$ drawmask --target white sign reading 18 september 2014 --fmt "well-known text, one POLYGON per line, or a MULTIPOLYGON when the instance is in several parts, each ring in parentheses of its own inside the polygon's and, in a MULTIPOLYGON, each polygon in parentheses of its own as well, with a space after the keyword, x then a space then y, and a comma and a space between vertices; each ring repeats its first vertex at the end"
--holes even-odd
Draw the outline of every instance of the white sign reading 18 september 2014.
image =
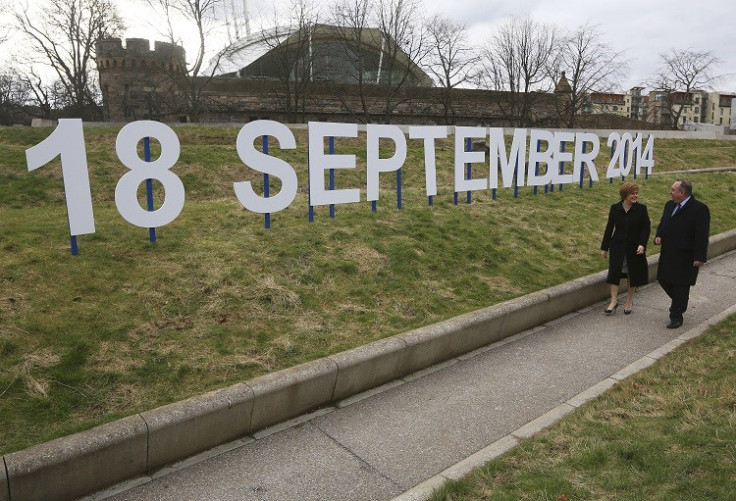
MULTIPOLYGON (((594 133, 582 132, 515 129, 511 146, 507 150, 503 128, 454 127, 454 193, 499 188, 499 171, 503 187, 575 183, 588 170, 591 182, 599 178, 594 163, 600 149, 599 137, 594 133), (466 175, 465 165, 487 163, 486 177, 466 175), (468 139, 485 140, 489 146, 488 161, 484 151, 468 151, 468 139), (571 162, 572 172, 549 167, 571 162)), ((125 125, 117 136, 116 151, 121 163, 130 170, 120 178, 115 191, 115 201, 122 218, 134 225, 145 228, 161 227, 175 220, 184 206, 185 190, 181 179, 171 171, 179 159, 180 145, 176 132, 162 122, 138 121, 125 125), (142 208, 136 195, 140 184, 149 179, 157 180, 164 187, 165 197, 162 206, 156 210, 142 208), (145 161, 138 156, 137 144, 145 138, 155 138, 160 144, 160 156, 154 161, 145 161)), ((80 119, 62 119, 53 133, 42 142, 26 151, 28 169, 33 172, 60 155, 67 204, 70 232, 72 236, 95 232, 94 218, 82 123, 80 119)), ((236 197, 245 208, 256 213, 271 214, 287 208, 295 199, 297 192, 297 176, 293 167, 284 160, 257 150, 253 142, 260 137, 274 137, 282 149, 296 149, 296 138, 288 127, 278 122, 262 120, 248 123, 239 130, 236 142, 238 155, 246 166, 265 175, 277 177, 281 183, 280 191, 272 196, 257 194, 249 181, 236 182, 233 186, 236 197)), ((308 124, 309 156, 308 160, 309 206, 355 203, 360 201, 360 188, 325 189, 325 173, 337 169, 356 169, 355 155, 325 153, 325 138, 357 138, 358 124, 314 122, 308 124)), ((379 199, 379 175, 383 173, 400 171, 407 157, 407 138, 399 127, 369 124, 366 128, 366 200, 374 202, 379 199), (382 139, 394 142, 394 152, 390 158, 380 158, 379 144, 382 139)), ((654 138, 650 134, 645 145, 641 134, 613 133, 607 139, 613 153, 605 177, 628 176, 632 170, 638 175, 643 168, 650 175, 654 165, 653 148, 654 138)), ((448 126, 410 126, 408 139, 422 141, 425 155, 425 174, 426 194, 431 197, 437 194, 435 140, 448 138, 448 126)))

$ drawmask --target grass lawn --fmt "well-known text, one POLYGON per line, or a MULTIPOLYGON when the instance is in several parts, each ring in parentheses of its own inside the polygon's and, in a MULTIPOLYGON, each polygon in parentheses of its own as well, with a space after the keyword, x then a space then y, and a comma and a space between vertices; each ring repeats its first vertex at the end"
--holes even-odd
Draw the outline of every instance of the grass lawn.
MULTIPOLYGON (((97 233, 78 237, 80 256, 70 256, 63 185, 58 160, 31 173, 26 170, 24 151, 47 137, 50 129, 0 128, 0 453, 7 453, 76 431, 472 311, 604 269, 598 250, 609 206, 618 199, 619 180, 598 182, 591 188, 572 185, 547 193, 522 186, 516 199, 511 189, 500 189, 495 200, 489 192, 474 192, 471 204, 452 204, 452 140, 442 141, 437 147, 439 192, 430 208, 424 189, 423 150, 414 144, 403 170, 403 210, 396 210, 394 176, 381 176, 381 197, 375 214, 367 202, 338 206, 332 219, 326 207, 317 208, 314 223, 307 219, 306 142, 304 131, 297 132, 297 150, 271 152, 296 166, 300 193, 288 209, 273 215, 271 229, 264 229, 263 216, 246 211, 234 196, 232 182, 251 180, 257 188, 260 179, 242 165, 235 150, 236 128, 189 127, 176 129, 183 149, 174 171, 184 182, 187 203, 177 220, 157 230, 157 243, 149 243, 147 230, 129 225, 118 213, 114 201, 115 183, 127 172, 114 155, 116 128, 86 128, 85 134, 97 233)), ((736 141, 656 140, 655 172, 736 164, 736 141)), ((711 206, 713 234, 734 228, 736 219, 736 173, 692 174, 696 195, 711 206)), ((365 200, 364 139, 338 141, 336 153, 357 155, 358 169, 338 172, 337 187, 361 187, 361 200, 365 200)), ((640 202, 648 205, 655 226, 675 176, 659 175, 640 180, 640 202)), ((602 179, 609 155, 603 140, 598 170, 602 179)), ((157 204, 161 199, 161 186, 156 186, 157 204)))
POLYGON ((450 482, 435 492, 432 501, 503 501, 536 500, 540 501, 627 500, 668 501, 672 500, 703 501, 733 500, 736 486, 736 314, 701 337, 682 346, 652 366, 617 385, 612 389, 499 458, 475 470, 462 480, 450 482))

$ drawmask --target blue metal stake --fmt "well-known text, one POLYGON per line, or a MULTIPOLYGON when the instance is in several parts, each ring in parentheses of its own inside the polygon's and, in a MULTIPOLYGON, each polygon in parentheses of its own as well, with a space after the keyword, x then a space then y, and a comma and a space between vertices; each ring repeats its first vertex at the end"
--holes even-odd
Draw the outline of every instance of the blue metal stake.
POLYGON ((403 206, 402 201, 402 168, 399 168, 396 172, 397 195, 397 209, 402 209, 403 206))
MULTIPOLYGON (((559 167, 558 173, 561 175, 564 174, 564 162, 560 162, 559 167)), ((561 152, 565 152, 566 151, 565 142, 561 142, 561 152)), ((559 191, 563 191, 563 185, 561 182, 559 185, 559 191)))
POLYGON ((307 146, 307 174, 308 178, 307 182, 308 198, 308 222, 314 222, 314 208, 311 202, 310 174, 309 171, 310 171, 309 166, 310 166, 309 161, 309 146, 307 146))
MULTIPOLYGON (((147 209, 150 213, 154 211, 153 188, 153 183, 152 179, 147 179, 146 182, 147 205, 147 209)), ((144 160, 147 162, 151 162, 151 158, 150 137, 146 137, 142 140, 144 141, 144 160)), ((152 244, 156 242, 156 228, 149 228, 149 240, 152 244)))
POLYGON ((632 157, 633 161, 633 164, 631 168, 633 169, 633 175, 635 181, 637 178, 637 168, 638 164, 637 160, 638 156, 638 148, 634 148, 632 157))
MULTIPOLYGON (((611 145, 610 155, 611 159, 614 157, 616 148, 615 143, 611 145)), ((609 184, 613 184, 613 178, 609 178, 609 184)))
MULTIPOLYGON (((335 169, 330 169, 329 174, 329 190, 335 190, 335 169)), ((335 140, 334 136, 329 136, 329 154, 333 155, 335 151, 335 140)), ((330 217, 335 219, 335 204, 330 204, 330 217)))
MULTIPOLYGON (((539 163, 535 161, 535 175, 538 176, 539 174, 539 163)), ((538 152, 541 146, 541 140, 537 140, 537 150, 538 152)), ((535 185, 533 191, 535 196, 538 192, 538 186, 535 185)))
MULTIPOLYGON (((269 175, 264 173, 263 177, 264 181, 264 197, 267 198, 270 196, 270 184, 269 175)), ((268 155, 268 136, 264 135, 262 138, 262 148, 263 154, 268 155)), ((264 213, 264 224, 266 229, 270 229, 271 225, 271 213, 264 213)))
MULTIPOLYGON (((584 185, 584 170, 581 165, 580 173, 579 188, 582 189, 584 185)), ((587 143, 583 141, 582 148, 582 153, 585 154, 587 149, 587 143)))
MULTIPOLYGON (((466 175, 468 180, 472 180, 472 164, 467 162, 466 167, 466 175)), ((466 138, 466 147, 467 151, 472 151, 472 138, 466 138)), ((472 200, 471 197, 471 192, 469 189, 466 194, 466 203, 470 205, 472 200)))

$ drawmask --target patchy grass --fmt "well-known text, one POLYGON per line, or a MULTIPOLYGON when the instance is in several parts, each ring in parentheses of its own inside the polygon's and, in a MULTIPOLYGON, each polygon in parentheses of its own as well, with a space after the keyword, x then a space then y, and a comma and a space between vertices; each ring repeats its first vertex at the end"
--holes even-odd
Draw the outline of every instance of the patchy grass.
POLYGON ((537 500, 541 501, 622 500, 732 500, 736 486, 736 374, 733 369, 736 358, 736 314, 698 339, 685 345, 647 369, 626 380, 550 428, 523 442, 513 450, 457 481, 449 482, 435 492, 432 501, 466 501, 537 500))
MULTIPOLYGON (((5 453, 131 414, 472 311, 603 269, 598 250, 609 205, 618 199, 618 183, 598 182, 592 188, 569 186, 547 193, 524 187, 514 199, 512 189, 500 189, 495 201, 489 193, 474 193, 471 204, 452 205, 452 142, 442 142, 438 148, 438 193, 431 208, 424 193, 423 156, 413 154, 404 169, 404 209, 395 209, 395 177, 381 176, 381 197, 375 214, 367 202, 337 207, 334 220, 326 207, 315 208, 315 222, 307 221, 305 132, 297 132, 297 151, 272 151, 293 164, 299 173, 299 193, 291 207, 272 216, 272 229, 264 229, 263 216, 243 210, 234 195, 231 183, 250 179, 257 188, 260 179, 240 163, 234 148, 237 128, 177 128, 182 146, 181 162, 172 170, 183 179, 188 197, 182 213, 173 223, 157 230, 157 244, 149 244, 146 230, 131 226, 120 217, 113 201, 116 182, 126 171, 114 157, 115 128, 85 129, 97 233, 78 237, 80 256, 70 257, 63 189, 58 161, 28 173, 23 150, 43 140, 50 130, 0 127, 0 453, 5 453)), ((736 216, 733 173, 692 175, 698 197, 709 204, 713 215, 712 234, 731 229, 736 216)), ((655 226, 670 189, 671 176, 656 176, 640 182, 642 203, 647 203, 655 226)), ((337 173, 338 187, 365 187, 363 139, 338 143, 336 152, 358 156, 358 169, 337 173)), ((656 170, 669 170, 658 154, 668 146, 665 139, 655 145, 656 170)))

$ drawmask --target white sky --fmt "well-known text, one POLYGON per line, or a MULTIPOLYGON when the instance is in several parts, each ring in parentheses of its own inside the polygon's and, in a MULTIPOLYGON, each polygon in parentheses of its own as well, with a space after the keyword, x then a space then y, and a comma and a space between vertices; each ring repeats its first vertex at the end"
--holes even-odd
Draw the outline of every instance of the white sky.
MULTIPOLYGON (((710 51, 724 62, 714 70, 716 74, 731 74, 715 86, 716 90, 736 93, 736 0, 708 0, 697 2, 682 0, 619 0, 615 2, 596 0, 423 0, 425 17, 440 13, 455 21, 466 24, 471 40, 478 45, 484 44, 497 26, 510 16, 529 14, 535 21, 553 24, 563 29, 573 30, 582 24, 598 25, 604 39, 619 49, 626 49, 630 71, 627 77, 620 80, 623 89, 644 84, 659 66, 659 54, 672 48, 710 51)), ((128 27, 123 38, 138 37, 165 40, 155 27, 164 25, 145 5, 144 0, 116 0, 128 27)), ((247 0, 253 30, 258 28, 261 15, 270 20, 274 6, 288 4, 288 0, 247 0)), ((0 62, 6 57, 3 53, 17 44, 11 42, 0 45, 0 62)), ((188 53, 196 49, 183 40, 188 53)), ((30 4, 39 3, 44 0, 27 0, 30 4)), ((243 0, 235 0, 240 7, 243 0)), ((330 0, 321 0, 329 6, 330 0)))

